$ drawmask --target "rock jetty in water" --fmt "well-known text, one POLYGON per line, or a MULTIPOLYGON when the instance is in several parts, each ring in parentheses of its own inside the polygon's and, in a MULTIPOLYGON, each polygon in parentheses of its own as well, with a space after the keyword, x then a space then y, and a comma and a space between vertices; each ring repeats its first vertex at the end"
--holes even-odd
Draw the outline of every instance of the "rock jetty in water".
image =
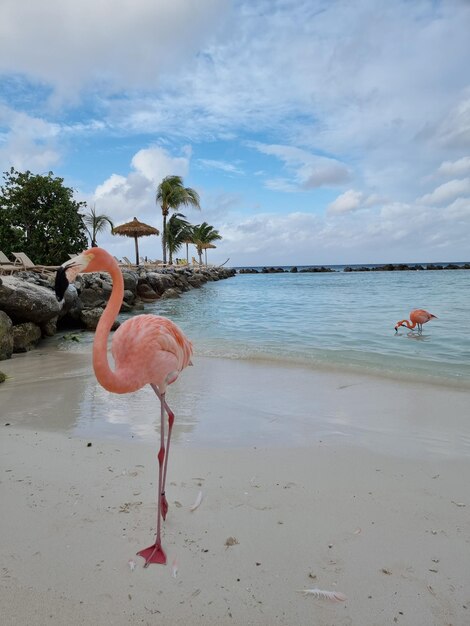
MULTIPOLYGON (((58 330, 69 329, 81 329, 94 330, 111 294, 112 284, 110 276, 106 273, 81 274, 67 291, 63 303, 58 303, 54 291, 55 274, 43 274, 36 272, 19 272, 14 275, 0 275, 0 361, 11 358, 13 353, 25 352, 34 348, 43 337, 53 336, 58 330)), ((142 268, 122 270, 125 289, 121 312, 143 311, 146 303, 154 302, 160 299, 174 298, 191 289, 201 287, 207 282, 228 278, 235 275, 235 270, 220 267, 208 268, 183 268, 152 270, 142 268)), ((119 327, 119 322, 115 322, 115 328, 119 327)))
POLYGON ((242 274, 262 274, 285 273, 319 273, 343 271, 349 273, 349 272, 390 271, 409 271, 442 270, 457 270, 470 269, 470 263, 460 264, 451 263, 447 264, 431 264, 388 264, 373 266, 347 266, 342 270, 336 270, 331 267, 325 266, 310 266, 298 268, 297 266, 293 266, 288 269, 281 267, 264 267, 259 269, 251 267, 237 269, 237 273, 242 274))

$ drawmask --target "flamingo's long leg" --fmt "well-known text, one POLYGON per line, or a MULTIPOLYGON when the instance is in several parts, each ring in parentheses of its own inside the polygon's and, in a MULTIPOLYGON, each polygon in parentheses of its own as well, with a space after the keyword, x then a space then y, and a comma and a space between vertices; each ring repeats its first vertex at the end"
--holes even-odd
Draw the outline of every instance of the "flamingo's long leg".
POLYGON ((150 385, 156 394, 161 403, 163 403, 163 404, 168 415, 172 412, 166 401, 165 396, 165 394, 161 394, 158 388, 155 384, 151 383, 150 385))
POLYGON ((148 567, 150 563, 166 564, 166 556, 161 546, 161 499, 160 495, 162 491, 163 477, 163 467, 165 455, 165 441, 164 437, 165 415, 166 407, 165 409, 164 393, 160 401, 161 410, 160 421, 160 449, 158 454, 159 472, 157 502, 157 519, 156 538, 155 543, 151 546, 136 553, 146 560, 144 567, 148 567))
POLYGON ((172 429, 174 421, 174 413, 170 410, 167 409, 168 417, 168 429, 166 451, 164 463, 163 476, 162 486, 161 491, 161 511, 163 519, 165 520, 168 509, 168 503, 166 499, 165 493, 168 462, 172 429))
POLYGON ((170 445, 173 424, 174 422, 174 414, 168 405, 165 398, 165 393, 161 393, 156 385, 151 385, 163 406, 164 406, 168 416, 168 430, 166 450, 164 462, 162 486, 161 487, 160 495, 161 505, 161 515, 165 521, 168 508, 168 504, 165 493, 168 462, 170 445))

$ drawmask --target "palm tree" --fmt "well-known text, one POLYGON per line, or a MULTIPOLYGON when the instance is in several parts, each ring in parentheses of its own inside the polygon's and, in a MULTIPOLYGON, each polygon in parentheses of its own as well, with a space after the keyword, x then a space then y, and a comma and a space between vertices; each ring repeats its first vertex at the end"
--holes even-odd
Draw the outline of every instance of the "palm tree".
POLYGON ((202 264, 202 252, 205 245, 213 242, 214 241, 222 239, 222 237, 217 230, 212 227, 214 226, 208 225, 205 221, 201 224, 193 227, 192 240, 196 246, 199 257, 199 263, 202 264))
POLYGON ((85 226, 85 228, 90 238, 91 247, 98 247, 97 238, 98 233, 103 232, 106 228, 108 224, 112 230, 114 227, 112 220, 108 216, 103 214, 99 215, 96 214, 96 209, 95 205, 91 208, 89 213, 84 215, 83 219, 85 226))
POLYGON ((192 237, 192 225, 185 219, 185 215, 178 213, 174 213, 169 219, 166 226, 165 244, 169 254, 169 263, 173 263, 173 255, 177 253, 185 241, 192 237))
POLYGON ((170 211, 175 211, 181 206, 191 205, 199 209, 199 195, 194 189, 184 187, 182 177, 174 175, 171 175, 164 178, 157 188, 156 197, 156 201, 161 207, 163 219, 162 239, 163 255, 163 262, 166 263, 166 227, 167 217, 170 211))

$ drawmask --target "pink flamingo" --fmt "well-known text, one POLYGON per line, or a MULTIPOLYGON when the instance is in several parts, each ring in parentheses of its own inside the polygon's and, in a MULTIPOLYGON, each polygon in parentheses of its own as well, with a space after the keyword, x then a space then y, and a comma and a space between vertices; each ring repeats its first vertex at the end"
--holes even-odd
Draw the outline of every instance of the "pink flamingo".
POLYGON ((410 321, 406 320, 399 321, 395 326, 395 330, 397 333, 399 326, 405 326, 409 329, 414 329, 417 325, 418 331, 420 334, 422 331, 422 325, 427 322, 434 318, 438 317, 422 309, 417 309, 410 312, 410 321))
POLYGON ((190 364, 192 345, 179 328, 171 321, 163 317, 148 314, 135 316, 122 323, 113 336, 111 349, 115 363, 114 372, 109 365, 107 355, 107 341, 114 321, 120 309, 123 298, 124 286, 122 273, 115 259, 103 249, 96 247, 85 251, 62 265, 56 273, 55 289, 58 300, 62 300, 69 283, 80 273, 106 271, 111 275, 113 284, 111 296, 97 326, 93 346, 93 366, 97 380, 108 391, 121 394, 135 391, 149 383, 160 401, 161 408, 160 447, 158 455, 159 471, 157 505, 156 539, 154 544, 138 552, 145 560, 145 568, 151 563, 166 564, 166 556, 161 544, 161 517, 166 518, 168 504, 165 495, 165 489, 169 449, 174 416, 165 399, 166 389, 168 385, 176 381, 181 371, 190 364), (164 430, 164 422, 165 412, 168 416, 168 433, 165 451, 164 430))

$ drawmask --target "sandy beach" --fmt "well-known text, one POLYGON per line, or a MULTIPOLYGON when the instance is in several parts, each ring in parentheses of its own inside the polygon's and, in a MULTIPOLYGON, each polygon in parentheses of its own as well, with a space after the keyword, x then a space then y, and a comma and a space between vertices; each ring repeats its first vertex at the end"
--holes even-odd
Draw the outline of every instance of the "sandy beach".
POLYGON ((1 601, 4 624, 117 624, 219 624, 366 626, 392 624, 415 626, 462 626, 470 624, 470 488, 468 479, 470 467, 469 391, 342 372, 324 372, 274 364, 198 358, 168 393, 178 421, 170 459, 168 497, 170 508, 162 533, 169 564, 145 569, 136 552, 153 541, 157 468, 155 423, 158 411, 153 394, 146 389, 127 397, 111 396, 96 386, 87 353, 68 353, 48 347, 1 363, 9 379, 0 387, 2 531, 0 537, 2 570, 1 601), (335 602, 298 592, 315 588, 344 594, 346 601, 335 602), (196 511, 189 510, 201 490, 204 499, 196 511))

